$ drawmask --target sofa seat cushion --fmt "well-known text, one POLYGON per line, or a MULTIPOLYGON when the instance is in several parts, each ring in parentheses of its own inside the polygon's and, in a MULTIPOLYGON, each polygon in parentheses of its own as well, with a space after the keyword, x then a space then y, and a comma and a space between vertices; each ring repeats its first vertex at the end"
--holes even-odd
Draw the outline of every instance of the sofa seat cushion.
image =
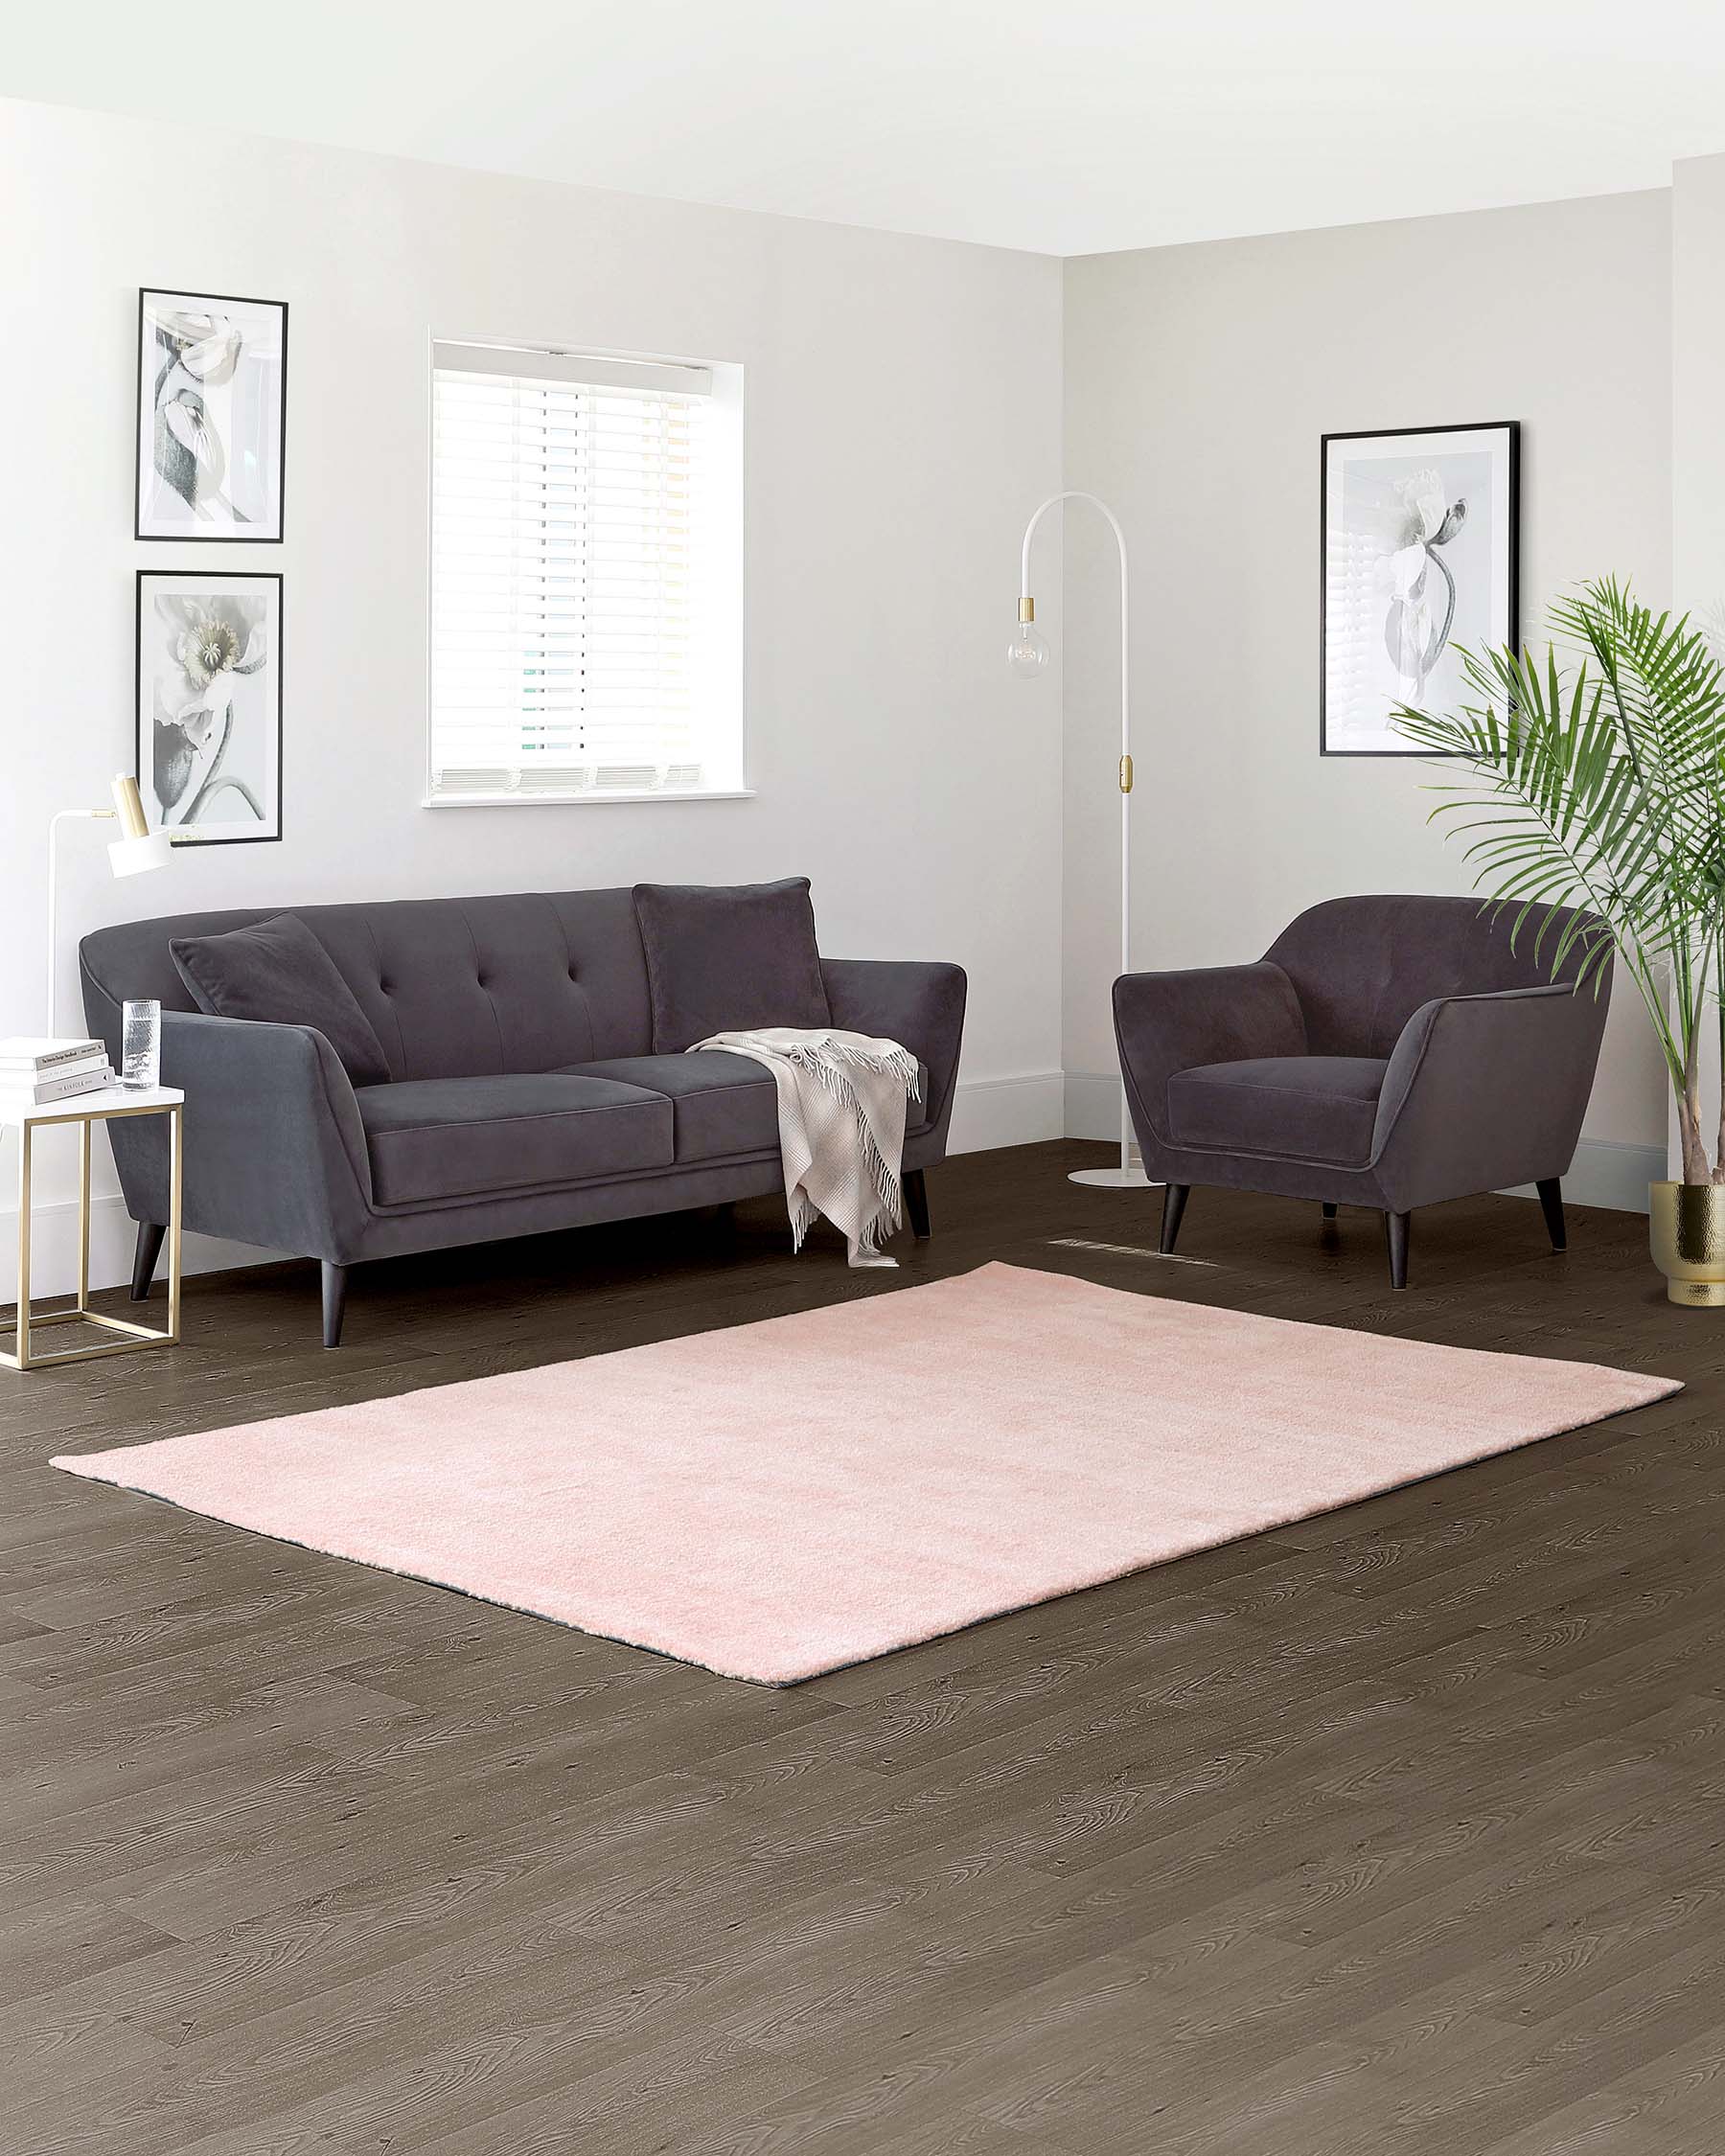
POLYGON ((1167 1080, 1168 1129, 1172 1143, 1184 1148, 1363 1165, 1368 1159, 1386 1060, 1308 1055, 1254 1059, 1185 1068, 1167 1080))
MULTIPOLYGON (((620 1058, 569 1067, 568 1074, 597 1077, 661 1092, 669 1098, 674 1109, 676 1158, 678 1164, 778 1150, 777 1086, 769 1068, 750 1058, 721 1051, 702 1050, 688 1053, 620 1058)), ((930 1087, 927 1069, 919 1065, 921 1103, 910 1105, 908 1130, 920 1129, 926 1119, 930 1087)))
POLYGON ((705 1049, 697 1053, 638 1056, 605 1060, 569 1067, 566 1075, 607 1081, 656 1092, 666 1099, 673 1112, 675 1158, 678 1163, 777 1150, 778 1140, 776 1086, 770 1070, 750 1058, 705 1049))
POLYGON ((356 1095, 369 1148, 375 1197, 382 1205, 410 1204, 518 1188, 608 1179, 668 1166, 674 1161, 673 1106, 662 1094, 600 1077, 546 1073, 406 1081, 356 1089, 356 1095))

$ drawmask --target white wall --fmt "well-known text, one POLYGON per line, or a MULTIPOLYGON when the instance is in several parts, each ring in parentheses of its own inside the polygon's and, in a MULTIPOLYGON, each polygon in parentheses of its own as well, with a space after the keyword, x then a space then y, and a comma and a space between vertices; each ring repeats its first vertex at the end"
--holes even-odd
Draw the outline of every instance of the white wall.
MULTIPOLYGON (((0 560, 10 693, 0 710, 0 1032, 40 1023, 45 825, 55 808, 100 801, 132 754, 133 570, 144 565, 281 566, 287 578, 286 840, 185 856, 147 884, 109 882, 97 829, 72 828, 62 867, 61 1015, 72 1022, 76 934, 129 911, 810 872, 829 951, 956 957, 972 975, 955 1145, 1035 1139, 1068 1129, 1107 1136, 1118 1112, 1107 999, 1116 951, 1114 569, 1100 528, 1074 512, 1065 558, 1071 622, 1061 633, 1058 530, 1039 549, 1039 613, 1067 655, 1063 820, 1062 679, 1015 683, 1001 665, 1024 517, 1062 483, 1111 498, 1135 541, 1138 963, 1202 964, 1257 952, 1300 907, 1340 890, 1465 887, 1457 856, 1428 831, 1417 766, 1316 755, 1318 440, 1323 430, 1514 417, 1524 422, 1524 612, 1530 630, 1547 596, 1579 575, 1617 569, 1662 596, 1673 582, 1671 197, 1651 194, 1056 263, 1049 259, 613 195, 61 109, 0 103, 0 253, 13 333, 0 344, 10 484, 0 560), (747 368, 750 802, 442 812, 424 810, 426 341, 433 331, 711 357, 747 368), (136 289, 142 282, 290 301, 288 538, 281 549, 142 546, 130 539, 136 289)), ((1664 1139, 1660 1066, 1620 998, 1588 1126, 1576 1194, 1631 1204, 1664 1139)), ((1725 232, 1725 160, 1680 166, 1678 390, 1695 443, 1715 429, 1714 241, 1725 232)), ((1713 582, 1719 489, 1677 462, 1678 570, 1713 582)), ((45 1176, 50 1277, 65 1278, 69 1158, 45 1176)), ((103 1210, 101 1277, 117 1276, 126 1231, 114 1202, 103 1210)))
MULTIPOLYGON (((0 275, 10 329, 0 343, 0 406, 9 414, 0 572, 8 691, 0 714, 0 1033, 40 1027, 45 827, 57 808, 105 802, 110 774, 132 766, 133 571, 140 566, 279 567, 286 573, 285 841, 188 853, 145 884, 108 881, 98 830, 74 826, 62 864, 62 1020, 74 1022, 76 935, 130 913, 363 897, 812 875, 823 947, 834 953, 955 958, 972 976, 955 1145, 1017 1142, 1060 1132, 1060 687, 1015 685, 1003 669, 1023 518, 1060 480, 1061 268, 1052 259, 587 191, 70 110, 0 103, 0 275), (749 802, 424 810, 427 338, 434 332, 719 358, 747 368, 749 802), (290 302, 287 540, 282 548, 140 545, 131 539, 136 298, 142 283, 290 302)), ((108 1207, 102 1273, 112 1278, 120 1224, 108 1207)))
MULTIPOLYGON (((1468 887, 1456 850, 1424 825, 1432 802, 1416 762, 1321 759, 1318 753, 1319 441, 1322 432, 1482 420, 1522 421, 1523 622, 1535 634, 1548 598, 1585 574, 1627 573, 1655 600, 1671 593, 1671 197, 1643 195, 1073 260, 1067 264, 1067 482, 1111 498, 1135 545, 1135 963, 1150 968, 1254 958, 1301 907, 1331 895, 1377 889, 1460 891, 1468 887)), ((1064 992, 1070 1129, 1103 1136, 1118 1126, 1108 991, 1117 961, 1116 571, 1095 527, 1069 517, 1064 992)), ((1626 990, 1617 998, 1573 1191, 1601 1203, 1640 1204, 1664 1155, 1663 1070, 1626 990)), ((1709 376, 1705 424, 1717 433, 1716 364, 1709 376)))
MULTIPOLYGON (((1725 155, 1679 161, 1674 167, 1671 201, 1673 289, 1672 331, 1672 442, 1683 445, 1672 470, 1673 600, 1682 608, 1704 614, 1725 603, 1725 426, 1721 423, 1721 385, 1725 380, 1725 282, 1719 271, 1725 257, 1725 155)), ((1700 1059, 1702 1123, 1711 1137, 1712 1116, 1705 1104, 1718 1098, 1720 1058, 1716 1034, 1703 1029, 1700 1059)), ((1675 1180, 1682 1174, 1674 1102, 1668 1110, 1668 1173, 1675 1180)))

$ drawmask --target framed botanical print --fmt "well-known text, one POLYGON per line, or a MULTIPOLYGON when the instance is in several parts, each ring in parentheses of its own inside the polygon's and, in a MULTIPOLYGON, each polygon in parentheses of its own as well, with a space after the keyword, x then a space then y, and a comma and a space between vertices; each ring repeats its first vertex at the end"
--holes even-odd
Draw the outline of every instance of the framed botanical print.
POLYGON ((272 573, 144 570, 137 575, 137 777, 149 822, 180 841, 210 844, 272 841, 282 837, 282 576, 272 573))
POLYGON ((1320 715, 1322 754, 1353 756, 1425 755, 1397 733, 1391 715, 1401 705, 1442 706, 1457 702, 1462 687, 1459 652, 1519 643, 1519 422, 1323 435, 1322 447, 1320 715))
POLYGON ((278 541, 283 538, 287 303, 145 288, 140 294, 135 536, 140 539, 278 541))

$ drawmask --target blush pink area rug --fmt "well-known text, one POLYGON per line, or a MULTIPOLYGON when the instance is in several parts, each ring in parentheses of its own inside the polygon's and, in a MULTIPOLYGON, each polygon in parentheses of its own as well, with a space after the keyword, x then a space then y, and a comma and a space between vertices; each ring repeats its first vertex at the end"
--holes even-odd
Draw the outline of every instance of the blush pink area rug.
POLYGON ((995 1262, 966 1275, 796 1315, 550 1366, 53 1462, 270 1536, 420 1578, 742 1678, 776 1686, 794 1682, 1616 1414, 1679 1389, 1675 1381, 1577 1363, 1465 1351, 1157 1299, 995 1262))

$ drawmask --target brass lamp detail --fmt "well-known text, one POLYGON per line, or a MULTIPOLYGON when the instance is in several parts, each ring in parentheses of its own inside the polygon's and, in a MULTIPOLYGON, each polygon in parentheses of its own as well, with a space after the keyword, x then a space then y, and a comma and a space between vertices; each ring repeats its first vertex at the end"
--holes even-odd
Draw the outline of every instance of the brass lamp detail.
POLYGON ((1027 592, 1021 592, 1018 605, 1018 621, 1016 631, 1007 652, 1008 664, 1015 674, 1026 679, 1044 673, 1050 662, 1049 646, 1034 624, 1035 602, 1027 592))
POLYGON ((115 804, 115 814, 120 821, 126 837, 135 839, 148 837, 149 830, 136 778, 128 775, 117 775, 112 782, 112 791, 115 804))

